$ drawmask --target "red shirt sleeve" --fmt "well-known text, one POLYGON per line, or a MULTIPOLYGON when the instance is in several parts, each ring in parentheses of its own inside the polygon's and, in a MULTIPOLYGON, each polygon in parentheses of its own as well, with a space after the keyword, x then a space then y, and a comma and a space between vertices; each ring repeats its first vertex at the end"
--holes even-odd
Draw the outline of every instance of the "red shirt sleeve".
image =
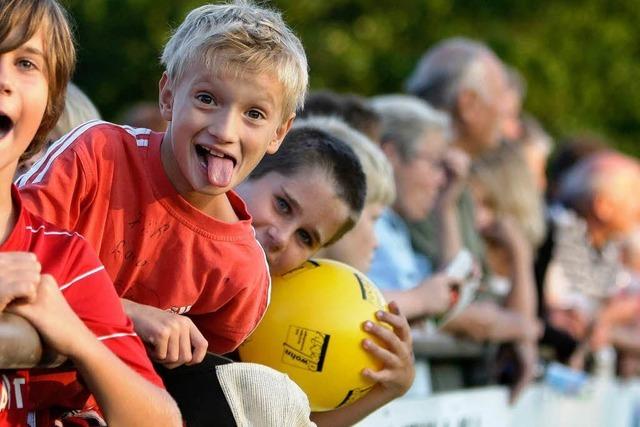
POLYGON ((47 221, 67 230, 76 230, 76 226, 84 207, 93 201, 96 191, 96 184, 95 175, 90 168, 84 169, 81 157, 88 158, 82 155, 86 150, 84 142, 92 137, 92 133, 88 132, 77 136, 72 140, 73 133, 64 137, 51 147, 40 161, 36 163, 32 169, 20 177, 15 183, 19 188, 24 205, 29 210, 36 213, 47 221))
POLYGON ((163 383, 154 370, 139 337, 135 334, 131 320, 127 317, 110 279, 104 268, 99 262, 94 250, 81 238, 76 238, 73 243, 74 247, 66 264, 70 266, 67 282, 59 284, 62 291, 69 304, 74 311, 93 332, 100 341, 129 366, 149 381, 163 388, 163 383))

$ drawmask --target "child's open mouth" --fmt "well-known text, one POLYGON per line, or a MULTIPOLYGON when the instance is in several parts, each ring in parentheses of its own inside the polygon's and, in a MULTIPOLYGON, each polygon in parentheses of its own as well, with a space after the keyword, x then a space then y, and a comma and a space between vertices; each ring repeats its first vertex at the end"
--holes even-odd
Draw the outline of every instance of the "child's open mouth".
POLYGON ((206 169, 208 178, 210 184, 217 187, 225 187, 230 184, 233 174, 233 170, 237 161, 230 156, 213 150, 207 147, 200 145, 196 145, 196 152, 201 161, 201 165, 206 169))
POLYGON ((13 121, 7 115, 0 113, 0 139, 2 139, 13 129, 14 125, 13 121))

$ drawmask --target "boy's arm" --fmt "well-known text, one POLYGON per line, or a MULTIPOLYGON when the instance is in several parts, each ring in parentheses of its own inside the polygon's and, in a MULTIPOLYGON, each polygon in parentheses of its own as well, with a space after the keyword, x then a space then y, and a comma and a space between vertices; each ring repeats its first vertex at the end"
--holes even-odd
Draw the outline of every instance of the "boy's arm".
MULTIPOLYGON (((143 341, 150 347, 150 356, 156 361, 171 369, 184 364, 189 365, 202 362, 207 350, 219 354, 224 354, 234 351, 256 327, 266 311, 268 298, 269 278, 263 283, 256 281, 263 290, 260 295, 251 287, 243 288, 215 312, 202 314, 181 315, 125 299, 121 300, 126 313, 133 321, 135 330, 143 341)), ((200 295, 203 300, 213 295, 200 295)))
POLYGON ((324 412, 312 412, 311 418, 319 427, 324 426, 337 427, 353 425, 389 402, 405 394, 412 384, 415 375, 412 346, 411 332, 406 318, 400 314, 400 310, 395 302, 390 302, 388 312, 381 311, 375 314, 378 319, 390 325, 394 331, 371 322, 365 322, 364 329, 376 337, 384 343, 384 347, 379 346, 369 339, 364 340, 363 347, 375 357, 383 362, 384 366, 382 370, 375 372, 368 369, 363 370, 363 375, 376 383, 371 391, 354 403, 346 407, 324 412))
MULTIPOLYGON (((240 278, 226 281, 224 286, 236 289, 236 294, 223 296, 225 303, 214 312, 182 315, 125 299, 121 299, 125 312, 133 320, 135 329, 139 336, 150 348, 149 354, 156 361, 171 369, 184 364, 189 365, 202 362, 207 350, 219 354, 224 354, 234 351, 255 328, 264 315, 268 304, 270 280, 266 267, 261 275, 254 271, 253 279, 249 282, 240 278)), ((220 299, 220 295, 214 291, 220 287, 208 285, 207 291, 199 296, 200 300, 220 299)))
POLYGON ((170 369, 186 364, 190 365, 202 362, 208 348, 208 342, 190 318, 154 307, 134 302, 123 298, 121 300, 126 314, 132 319, 136 333, 148 345, 150 358, 170 369))
POLYGON ((161 380, 153 369, 141 342, 133 331, 131 321, 125 315, 110 279, 94 252, 85 240, 75 235, 54 232, 55 240, 50 242, 49 251, 38 252, 38 259, 47 271, 55 271, 60 284, 48 274, 38 277, 31 297, 15 299, 7 309, 26 318, 38 330, 46 344, 59 353, 71 359, 111 425, 179 425, 179 417, 174 402, 163 388, 161 380))
POLYGON ((8 310, 24 317, 34 325, 42 335, 45 341, 57 351, 69 357, 96 399, 109 425, 118 426, 181 426, 181 421, 179 412, 175 403, 166 391, 148 381, 127 366, 96 338, 94 334, 73 311, 63 296, 55 280, 50 275, 43 275, 37 287, 35 298, 30 302, 17 302, 8 307, 8 310))

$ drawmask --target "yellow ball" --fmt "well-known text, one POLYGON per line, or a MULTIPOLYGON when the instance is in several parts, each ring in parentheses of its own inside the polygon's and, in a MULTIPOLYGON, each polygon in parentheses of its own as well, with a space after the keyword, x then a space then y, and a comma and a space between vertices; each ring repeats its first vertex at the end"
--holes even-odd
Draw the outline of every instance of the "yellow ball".
POLYGON ((318 259, 309 261, 299 268, 281 277, 273 279, 271 302, 266 314, 258 327, 238 350, 243 361, 263 364, 285 373, 305 391, 313 411, 325 411, 351 404, 369 391, 374 384, 362 376, 361 371, 366 367, 377 371, 382 365, 361 347, 364 338, 374 339, 362 329, 363 322, 370 320, 377 323, 375 316, 376 311, 385 309, 386 304, 381 293, 365 275, 350 266, 331 260, 318 259))

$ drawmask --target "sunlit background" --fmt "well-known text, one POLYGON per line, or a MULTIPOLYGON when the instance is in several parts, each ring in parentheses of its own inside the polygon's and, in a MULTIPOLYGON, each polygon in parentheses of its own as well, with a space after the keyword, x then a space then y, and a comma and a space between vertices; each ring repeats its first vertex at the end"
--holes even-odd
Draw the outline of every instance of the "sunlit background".
MULTIPOLYGON (((640 117, 640 10, 634 1, 609 2, 602 0, 575 1, 529 0, 280 0, 260 3, 274 6, 283 12, 285 19, 302 39, 310 61, 312 89, 326 88, 367 95, 402 91, 404 81, 425 49, 440 39, 455 35, 462 35, 486 41, 505 62, 519 70, 528 82, 525 109, 539 118, 552 135, 558 139, 573 134, 593 133, 602 135, 624 151, 640 155, 640 117)), ((206 2, 170 0, 70 0, 65 2, 76 23, 79 64, 74 81, 95 101, 105 119, 117 121, 119 113, 136 101, 157 99, 157 84, 161 71, 157 58, 171 28, 178 25, 187 11, 206 2)))

